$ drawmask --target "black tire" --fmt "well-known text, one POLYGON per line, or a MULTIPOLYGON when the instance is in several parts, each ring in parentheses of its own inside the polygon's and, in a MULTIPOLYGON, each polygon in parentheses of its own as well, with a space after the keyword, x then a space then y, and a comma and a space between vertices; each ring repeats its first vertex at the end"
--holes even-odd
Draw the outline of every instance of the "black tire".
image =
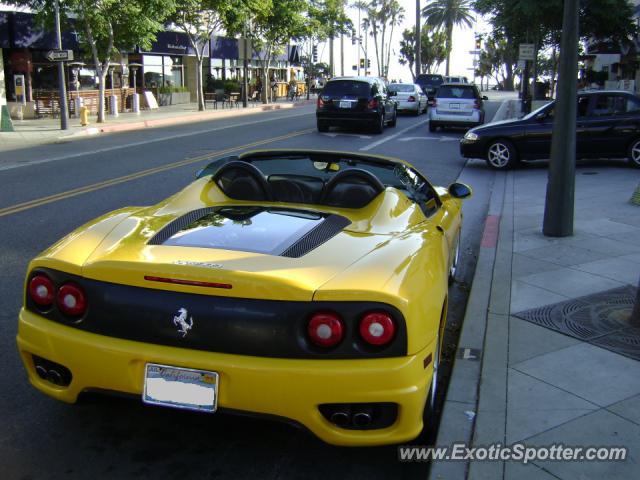
POLYGON ((330 127, 329 128, 329 124, 323 121, 318 120, 317 123, 317 128, 319 132, 328 132, 330 127))
POLYGON ((391 127, 395 127, 397 123, 397 109, 394 109, 394 114, 392 119, 389 123, 390 128, 391 127))
POLYGON ((385 122, 384 118, 384 112, 381 112, 381 113, 375 124, 373 126, 373 132, 378 134, 382 134, 384 129, 385 122))
POLYGON ((430 121, 429 124, 429 132, 436 132, 436 131, 438 127, 430 121))
POLYGON ((512 142, 511 141, 504 139, 492 141, 487 149, 487 155, 486 159, 487 163, 492 169, 499 170, 506 170, 514 167, 518 162, 518 154, 512 142))
POLYGON ((430 388, 427 395, 423 413, 423 430, 431 427, 431 422, 435 420, 436 415, 436 401, 438 389, 438 373, 441 359, 442 343, 446 325, 447 311, 446 313, 447 303, 445 302, 442 314, 437 337, 436 338, 436 348, 433 360, 433 373, 430 388))
POLYGON ((630 145, 628 151, 628 160, 631 166, 636 168, 640 168, 640 138, 636 138, 630 145))

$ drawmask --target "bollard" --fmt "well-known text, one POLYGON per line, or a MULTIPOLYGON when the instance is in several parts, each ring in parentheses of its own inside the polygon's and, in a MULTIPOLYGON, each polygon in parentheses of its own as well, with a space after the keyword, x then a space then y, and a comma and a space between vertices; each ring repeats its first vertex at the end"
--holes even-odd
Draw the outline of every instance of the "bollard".
POLYGON ((89 111, 88 107, 83 105, 80 109, 80 120, 81 126, 85 126, 89 125, 89 111))
POLYGON ((118 100, 117 96, 113 95, 111 96, 110 97, 110 115, 114 117, 118 117, 119 113, 118 112, 118 104, 117 100, 118 100))

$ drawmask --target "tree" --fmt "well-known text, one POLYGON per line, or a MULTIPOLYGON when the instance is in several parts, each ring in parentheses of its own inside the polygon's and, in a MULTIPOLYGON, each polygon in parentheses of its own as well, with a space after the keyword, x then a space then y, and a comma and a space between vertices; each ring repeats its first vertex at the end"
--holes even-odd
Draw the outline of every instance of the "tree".
POLYGON ((195 52, 197 64, 196 81, 196 87, 198 110, 204 110, 205 108, 202 74, 205 51, 214 32, 228 25, 232 20, 236 19, 235 13, 243 7, 243 0, 181 0, 177 5, 175 13, 172 17, 173 22, 187 35, 191 46, 195 52))
MULTIPOLYGON (((270 8, 260 9, 253 18, 252 27, 252 33, 256 38, 256 50, 263 67, 262 85, 269 85, 269 71, 273 57, 283 46, 287 45, 289 41, 304 37, 306 33, 306 15, 308 3, 304 0, 275 0, 270 6, 270 8)), ((263 87, 262 94, 262 103, 267 103, 267 92, 271 90, 263 87)))
POLYGON ((434 0, 422 10, 422 15, 426 18, 428 24, 443 30, 446 34, 447 43, 446 76, 450 74, 450 56, 452 49, 452 44, 453 28, 456 26, 465 26, 470 28, 474 21, 471 11, 472 9, 471 0, 434 0))
MULTIPOLYGON (((420 30, 421 36, 421 60, 420 71, 424 73, 430 73, 433 69, 438 67, 446 58, 446 38, 444 33, 436 30, 428 25, 424 25, 420 30)), ((410 30, 406 29, 402 34, 403 38, 400 42, 400 56, 399 63, 402 65, 408 64, 415 81, 415 71, 413 67, 415 64, 415 28, 410 30)))
POLYGON ((378 76, 382 77, 387 76, 390 59, 392 40, 395 27, 400 25, 404 18, 404 9, 397 0, 371 0, 368 5, 366 11, 367 16, 364 22, 365 30, 371 30, 371 35, 373 38, 378 72, 378 76), (387 32, 389 33, 388 39, 387 32))
MULTIPOLYGON (((91 54, 98 79, 99 89, 98 122, 105 122, 105 88, 106 78, 115 53, 122 51, 133 51, 136 46, 149 50, 156 37, 156 33, 164 28, 163 22, 174 10, 173 0, 67 0, 61 6, 61 15, 64 22, 69 24, 71 18, 75 18, 75 24, 81 28, 80 42, 91 54)), ((15 0, 13 4, 30 7, 49 25, 53 25, 53 0, 15 0)))

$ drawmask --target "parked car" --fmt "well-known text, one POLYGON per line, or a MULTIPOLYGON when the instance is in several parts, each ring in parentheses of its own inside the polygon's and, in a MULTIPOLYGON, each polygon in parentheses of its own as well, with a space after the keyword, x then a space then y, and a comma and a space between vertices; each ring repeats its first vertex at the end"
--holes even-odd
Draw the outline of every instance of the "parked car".
MULTIPOLYGON (((580 93, 577 98, 576 149, 577 158, 628 158, 631 166, 640 167, 640 98, 627 92, 617 91, 589 91, 580 93)), ((555 102, 551 102, 521 119, 492 123, 470 130, 461 141, 460 147, 462 155, 468 158, 484 158, 493 169, 506 169, 514 166, 521 160, 548 159, 550 155, 554 118, 555 102)))
POLYGON ((392 83, 387 86, 389 90, 396 93, 396 97, 397 107, 399 112, 403 111, 410 112, 416 115, 427 112, 428 104, 428 100, 427 96, 417 84, 408 84, 392 83))
POLYGON ((434 132, 439 127, 473 127, 484 123, 485 114, 483 101, 489 99, 485 96, 481 95, 476 85, 468 84, 444 84, 439 87, 429 112, 429 131, 434 132))
POLYGON ((455 83, 468 84, 469 82, 466 76, 445 76, 444 79, 445 79, 445 83, 455 83))
POLYGON ((267 150, 216 160, 200 172, 197 179, 180 192, 154 206, 125 208, 100 216, 37 256, 28 267, 17 338, 18 348, 32 386, 61 401, 74 404, 83 391, 111 392, 136 397, 150 405, 212 413, 219 410, 292 420, 331 444, 361 446, 402 443, 412 440, 421 432, 424 420, 434 422, 433 409, 448 302, 448 282, 454 277, 459 260, 462 199, 471 196, 471 188, 457 182, 446 188, 432 186, 415 168, 399 159, 342 152, 298 150, 267 150))
POLYGON ((435 96, 436 92, 440 85, 444 84, 444 76, 437 74, 420 74, 415 78, 415 83, 418 84, 427 95, 430 102, 435 96))
POLYGON ((316 114, 318 131, 327 132, 331 126, 344 126, 351 127, 366 124, 370 125, 375 133, 382 133, 385 124, 395 128, 397 117, 397 107, 394 97, 396 92, 389 91, 384 81, 376 77, 337 77, 327 82, 318 96, 316 114))

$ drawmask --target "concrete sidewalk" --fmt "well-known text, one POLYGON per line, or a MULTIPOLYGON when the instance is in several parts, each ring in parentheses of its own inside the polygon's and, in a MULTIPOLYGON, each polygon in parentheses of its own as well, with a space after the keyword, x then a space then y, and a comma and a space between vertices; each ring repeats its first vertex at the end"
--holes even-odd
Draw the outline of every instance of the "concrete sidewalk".
POLYGON ((53 143, 107 133, 127 131, 195 122, 207 121, 225 118, 256 114, 267 111, 288 109, 315 103, 315 95, 310 100, 302 99, 295 102, 281 100, 268 104, 250 102, 246 109, 239 107, 211 109, 199 112, 195 103, 162 107, 154 110, 142 110, 140 114, 128 113, 120 113, 118 117, 114 117, 107 115, 105 123, 97 124, 95 115, 90 117, 90 125, 82 127, 78 118, 69 118, 69 129, 65 131, 60 130, 60 118, 45 118, 30 120, 13 120, 14 132, 0 132, 0 151, 8 151, 29 146, 53 143))
POLYGON ((548 238, 541 234, 548 172, 546 168, 528 168, 497 174, 475 275, 437 439, 438 447, 462 442, 471 447, 522 443, 528 446, 627 446, 627 460, 618 462, 534 461, 528 464, 499 461, 433 461, 430 479, 639 479, 640 454, 640 329, 630 329, 626 323, 640 275, 640 208, 628 202, 638 184, 637 172, 624 166, 579 167, 576 174, 575 225, 574 235, 566 238, 548 238), (616 334, 625 333, 626 350, 615 354, 615 339, 588 330, 609 322, 616 334), (570 328, 564 334, 559 332, 560 316, 570 328))

